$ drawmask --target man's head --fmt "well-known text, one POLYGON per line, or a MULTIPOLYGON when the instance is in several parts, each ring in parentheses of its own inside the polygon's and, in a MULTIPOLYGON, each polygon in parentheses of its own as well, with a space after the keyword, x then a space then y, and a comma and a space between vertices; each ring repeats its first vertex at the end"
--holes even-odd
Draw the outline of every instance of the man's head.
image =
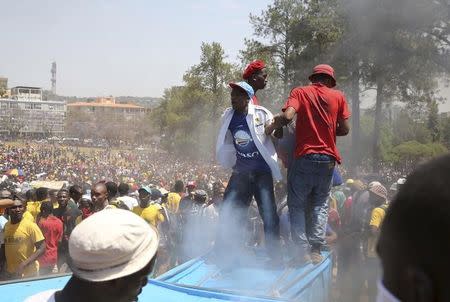
POLYGON ((194 193, 194 201, 198 202, 199 203, 206 203, 208 195, 207 195, 206 191, 202 190, 196 190, 194 193))
POLYGON ((6 209, 8 210, 7 212, 10 217, 11 221, 12 224, 16 224, 20 222, 22 220, 24 211, 25 211, 25 207, 22 201, 18 199, 15 199, 13 205, 6 209))
POLYGON ((85 209, 89 211, 93 211, 93 204, 91 200, 87 198, 81 198, 79 202, 79 209, 81 210, 85 209))
POLYGON ((50 201, 55 203, 57 202, 57 198, 58 190, 52 189, 50 189, 49 192, 49 197, 50 201))
POLYGON ((69 240, 69 253, 71 260, 70 267, 76 280, 84 285, 88 289, 96 292, 100 300, 119 301, 136 301, 139 294, 148 281, 148 275, 153 271, 159 239, 156 229, 150 226, 140 217, 129 211, 117 209, 109 209, 94 214, 81 222, 73 231, 69 240))
POLYGON ((94 209, 100 210, 104 208, 108 200, 108 192, 105 183, 100 182, 100 183, 95 184, 91 189, 91 199, 94 205, 94 209))
POLYGON ((68 190, 66 189, 62 189, 57 192, 57 200, 60 208, 62 209, 66 208, 68 203, 70 199, 70 195, 68 190))
POLYGON ((109 181, 110 182, 106 182, 105 185, 107 189, 108 193, 108 198, 110 199, 114 199, 116 196, 118 192, 118 187, 116 183, 115 182, 109 181))
POLYGON ((335 87, 336 85, 336 81, 334 73, 334 69, 329 65, 325 64, 322 64, 315 66, 312 73, 309 78, 309 80, 313 83, 321 83, 326 86, 330 88, 335 87))
POLYGON ((151 189, 148 187, 143 187, 138 190, 139 198, 139 204, 141 208, 144 208, 148 206, 150 202, 152 189, 151 189))
POLYGON ((236 83, 231 83, 228 85, 232 88, 231 93, 231 102, 232 108, 236 111, 241 113, 245 113, 247 109, 250 100, 254 94, 254 90, 253 89, 250 85, 245 82, 238 82, 236 83))
POLYGON ((69 189, 70 197, 77 203, 79 202, 82 197, 83 193, 83 189, 82 188, 80 185, 71 185, 69 189))
POLYGON ((197 186, 195 181, 188 181, 188 182, 186 186, 187 190, 189 194, 193 193, 195 191, 196 187, 197 186))
POLYGON ((176 180, 174 187, 174 192, 178 193, 182 193, 184 190, 184 184, 182 180, 176 180))
POLYGON ((48 188, 42 187, 37 189, 36 190, 36 201, 43 201, 49 199, 48 188))
POLYGON ((29 190, 25 193, 25 197, 27 202, 30 201, 35 201, 36 199, 36 191, 35 189, 31 189, 29 190))
POLYGON ((151 199, 152 201, 156 201, 161 200, 159 199, 163 197, 163 195, 159 189, 153 188, 151 190, 151 199))
POLYGON ((264 62, 260 60, 256 60, 252 62, 245 68, 242 78, 253 88, 254 92, 258 91, 256 90, 264 89, 267 83, 267 77, 266 66, 264 62))
POLYGON ((130 188, 130 187, 127 183, 123 183, 123 182, 119 184, 118 188, 119 196, 124 196, 128 195, 130 188))
POLYGON ((450 270, 450 263, 448 259, 450 252, 450 193, 449 181, 450 177, 450 155, 435 159, 421 166, 410 175, 391 203, 382 225, 377 250, 383 266, 383 285, 401 301, 421 302, 426 301, 450 301, 450 288, 448 284, 448 274, 450 270))
POLYGON ((44 201, 46 202, 42 202, 40 208, 40 215, 45 218, 52 214, 53 210, 53 206, 52 202, 48 201, 44 201))
POLYGON ((379 206, 385 203, 387 199, 387 192, 386 188, 382 185, 378 183, 372 184, 374 185, 369 186, 370 199, 370 203, 374 205, 375 206, 379 206))

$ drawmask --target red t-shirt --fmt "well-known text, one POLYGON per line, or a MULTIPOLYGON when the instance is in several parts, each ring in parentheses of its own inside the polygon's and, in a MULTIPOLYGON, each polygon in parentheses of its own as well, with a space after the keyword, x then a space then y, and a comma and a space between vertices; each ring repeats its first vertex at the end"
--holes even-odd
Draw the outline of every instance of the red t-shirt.
POLYGON ((63 224, 61 220, 54 216, 50 216, 47 218, 41 218, 38 224, 45 238, 46 250, 44 254, 39 258, 39 262, 42 267, 54 266, 57 262, 58 243, 61 239, 63 235, 63 224))
POLYGON ((327 87, 319 83, 315 83, 308 86, 295 88, 291 91, 290 95, 283 108, 283 111, 289 107, 293 107, 297 113, 296 128, 296 141, 295 158, 305 155, 314 153, 331 155, 340 163, 341 159, 336 146, 336 129, 338 120, 348 119, 350 116, 345 96, 342 92, 327 87))

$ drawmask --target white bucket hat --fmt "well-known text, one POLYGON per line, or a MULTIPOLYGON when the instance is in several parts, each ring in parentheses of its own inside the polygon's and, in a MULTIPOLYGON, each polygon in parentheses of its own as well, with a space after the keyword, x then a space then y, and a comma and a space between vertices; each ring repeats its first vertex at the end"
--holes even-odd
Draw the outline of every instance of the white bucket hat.
POLYGON ((96 282, 112 280, 130 275, 144 268, 156 254, 159 241, 159 237, 156 229, 149 225, 144 219, 129 211, 118 209, 107 209, 94 214, 83 221, 73 230, 69 240, 69 254, 71 258, 70 267, 75 275, 81 279, 96 282))

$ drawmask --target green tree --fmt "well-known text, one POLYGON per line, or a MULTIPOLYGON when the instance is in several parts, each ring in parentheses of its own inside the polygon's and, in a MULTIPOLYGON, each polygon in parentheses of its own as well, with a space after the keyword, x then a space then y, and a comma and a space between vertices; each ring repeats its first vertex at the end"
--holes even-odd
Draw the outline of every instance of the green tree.
POLYGON ((440 138, 440 131, 439 118, 438 105, 436 101, 430 101, 428 105, 428 114, 427 127, 431 133, 432 141, 434 142, 438 142, 440 138))
POLYGON ((286 96, 293 82, 294 68, 292 60, 298 46, 296 34, 296 30, 305 12, 306 4, 301 1, 291 0, 274 0, 273 4, 267 6, 267 9, 263 11, 260 15, 250 15, 250 22, 253 27, 255 36, 263 40, 247 40, 247 53, 252 53, 248 50, 254 48, 253 53, 259 56, 260 54, 269 53, 272 57, 270 61, 273 65, 276 75, 281 80, 283 91, 283 95, 286 96))
POLYGON ((226 56, 223 48, 218 42, 213 42, 210 44, 203 42, 201 46, 201 52, 200 63, 191 67, 184 76, 184 81, 189 87, 204 91, 210 95, 211 101, 211 117, 214 121, 218 118, 223 108, 226 101, 228 101, 228 91, 227 84, 233 77, 233 71, 237 68, 229 63, 225 62, 226 56))
POLYGON ((202 158, 211 156, 215 141, 220 115, 225 107, 229 105, 229 90, 227 85, 236 72, 236 67, 225 61, 226 56, 220 44, 214 42, 210 44, 204 42, 201 47, 202 52, 199 64, 192 66, 183 77, 184 85, 169 88, 165 90, 162 102, 151 114, 154 127, 158 128, 164 136, 164 146, 168 151, 177 153, 183 156, 202 158))

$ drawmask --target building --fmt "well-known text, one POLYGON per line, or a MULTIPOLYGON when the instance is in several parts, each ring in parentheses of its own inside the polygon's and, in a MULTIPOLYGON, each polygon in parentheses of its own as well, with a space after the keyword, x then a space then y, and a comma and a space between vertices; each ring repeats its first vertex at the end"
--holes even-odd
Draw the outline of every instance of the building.
POLYGON ((143 127, 142 123, 148 109, 134 104, 117 103, 114 97, 96 98, 93 102, 76 102, 67 104, 67 109, 66 132, 68 135, 80 138, 91 138, 95 139, 102 138, 110 141, 127 140, 134 140, 143 127))
POLYGON ((143 116, 146 113, 147 109, 143 107, 133 104, 129 104, 117 103, 114 97, 103 97, 99 98, 96 98, 94 102, 76 102, 67 104, 68 114, 77 113, 86 114, 92 117, 99 115, 112 117, 118 119, 124 119, 128 121, 134 120, 135 118, 143 116))
POLYGON ((41 136, 62 135, 64 131, 66 108, 65 102, 57 101, 43 100, 43 93, 41 88, 35 87, 18 86, 11 88, 10 98, 0 98, 0 132, 11 134, 20 134, 30 136, 41 136))

